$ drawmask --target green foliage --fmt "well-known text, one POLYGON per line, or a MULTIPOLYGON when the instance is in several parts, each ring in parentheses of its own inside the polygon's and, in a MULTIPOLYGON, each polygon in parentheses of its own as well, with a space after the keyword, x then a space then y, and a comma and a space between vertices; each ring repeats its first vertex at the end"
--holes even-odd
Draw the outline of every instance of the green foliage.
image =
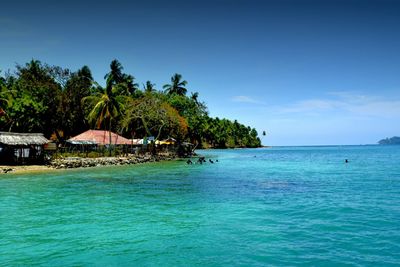
POLYGON ((63 112, 61 112, 62 125, 64 126, 64 136, 73 136, 78 134, 85 130, 89 129, 89 124, 87 123, 86 116, 90 111, 90 107, 85 106, 82 100, 86 97, 90 96, 94 91, 93 84, 94 83, 90 69, 86 65, 79 70, 71 75, 69 79, 66 83, 63 91, 62 98, 61 108, 63 112), (75 127, 79 125, 81 126, 79 128, 75 127))
POLYGON ((155 84, 151 83, 151 81, 146 81, 146 84, 142 87, 144 87, 144 92, 147 93, 152 93, 157 91, 155 87, 155 84))
POLYGON ((16 78, 8 81, 7 95, 8 103, 5 109, 8 118, 3 119, 0 128, 3 130, 26 132, 42 132, 49 136, 57 129, 60 123, 59 118, 59 109, 61 97, 61 87, 50 74, 47 67, 42 65, 40 61, 33 60, 24 66, 17 65, 17 69, 16 78))
POLYGON ((187 135, 187 124, 186 119, 179 114, 177 110, 170 105, 157 94, 146 93, 141 99, 132 99, 127 103, 124 117, 122 120, 122 124, 126 132, 131 132, 138 136, 154 136, 158 139, 173 136, 181 140, 187 135))
POLYGON ((131 75, 126 74, 122 72, 123 68, 121 64, 118 60, 114 59, 110 65, 110 72, 105 75, 106 82, 106 86, 107 94, 111 94, 109 91, 113 90, 116 95, 133 95, 138 88, 138 84, 134 82, 135 78, 131 75))
POLYGON ((104 76, 106 84, 104 88, 94 81, 90 69, 85 65, 75 73, 57 66, 48 66, 35 59, 23 66, 17 65, 17 71, 12 75, 0 76, 0 130, 5 131, 32 132, 42 132, 48 137, 52 136, 62 142, 69 138, 90 128, 95 128, 108 130, 122 134, 129 138, 141 138, 145 136, 154 136, 158 139, 173 137, 180 142, 189 141, 195 144, 199 148, 203 147, 208 148, 260 147, 261 143, 256 130, 234 121, 210 117, 205 103, 199 100, 199 93, 195 92, 187 96, 187 83, 180 74, 174 74, 171 78, 171 83, 163 86, 164 92, 157 91, 154 84, 148 81, 143 86, 143 91, 139 89, 134 76, 124 73, 122 64, 118 60, 113 60, 110 65, 110 71, 104 76))
POLYGON ((182 79, 182 75, 175 73, 171 78, 171 84, 167 84, 162 87, 165 89, 165 93, 172 95, 173 94, 177 94, 182 96, 186 95, 187 91, 186 87, 185 86, 187 85, 187 81, 185 80, 181 81, 182 79))

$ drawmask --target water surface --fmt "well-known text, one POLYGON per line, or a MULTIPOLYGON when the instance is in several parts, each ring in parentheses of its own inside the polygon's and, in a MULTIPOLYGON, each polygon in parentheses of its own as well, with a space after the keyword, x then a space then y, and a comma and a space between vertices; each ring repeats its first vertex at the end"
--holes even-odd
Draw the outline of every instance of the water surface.
POLYGON ((183 161, 127 166, 82 169, 31 175, 2 175, 0 179, 0 266, 42 265, 47 266, 262 266, 268 265, 339 266, 400 266, 400 146, 334 146, 329 147, 288 147, 265 149, 211 150, 198 152, 219 163, 188 165, 183 161))

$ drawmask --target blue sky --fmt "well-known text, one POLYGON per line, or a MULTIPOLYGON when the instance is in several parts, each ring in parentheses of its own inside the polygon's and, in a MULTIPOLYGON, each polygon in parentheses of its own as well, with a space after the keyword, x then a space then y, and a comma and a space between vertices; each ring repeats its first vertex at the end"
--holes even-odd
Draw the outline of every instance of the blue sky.
POLYGON ((0 12, 0 70, 15 69, 15 63, 23 64, 33 58, 52 64, 76 70, 84 65, 88 65, 97 81, 101 83, 112 59, 117 58, 122 64, 126 72, 134 75, 140 84, 150 79, 160 89, 176 71, 188 81, 188 91, 199 91, 201 99, 209 106, 210 115, 238 120, 257 129, 261 133, 264 129, 268 134, 262 140, 267 145, 371 144, 382 138, 400 134, 400 1, 370 1, 366 0, 316 1, 289 0, 275 1, 189 1, 182 1, 24 1, 11 1, 2 4, 0 12))

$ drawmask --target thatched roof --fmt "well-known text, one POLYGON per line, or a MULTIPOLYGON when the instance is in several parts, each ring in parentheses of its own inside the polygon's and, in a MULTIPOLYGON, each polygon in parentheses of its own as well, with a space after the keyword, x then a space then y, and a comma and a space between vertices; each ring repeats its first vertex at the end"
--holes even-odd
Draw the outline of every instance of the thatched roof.
POLYGON ((43 136, 43 134, 39 133, 22 133, 4 132, 0 132, 0 142, 1 144, 12 145, 43 145, 50 142, 50 141, 43 136))
MULTIPOLYGON (((110 143, 109 135, 110 133, 109 131, 99 130, 89 130, 87 131, 67 140, 67 142, 69 142, 73 144, 90 144, 105 145, 109 145, 110 143)), ((114 145, 129 145, 133 143, 129 140, 115 133, 111 132, 111 144, 114 145)))

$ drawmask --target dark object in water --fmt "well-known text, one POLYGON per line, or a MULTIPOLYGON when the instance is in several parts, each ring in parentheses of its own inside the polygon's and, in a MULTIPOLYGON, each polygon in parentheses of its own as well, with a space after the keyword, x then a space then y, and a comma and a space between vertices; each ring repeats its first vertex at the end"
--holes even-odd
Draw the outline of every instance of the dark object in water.
POLYGON ((193 164, 193 163, 189 158, 186 163, 190 165, 193 164))
POLYGON ((209 161, 210 163, 214 163, 214 160, 213 162, 210 158, 209 161))
POLYGON ((348 159, 345 159, 345 163, 349 163, 348 159))
POLYGON ((217 162, 219 162, 217 158, 216 161, 217 162))
POLYGON ((204 163, 206 163, 205 157, 199 157, 198 161, 197 162, 201 164, 204 163))

